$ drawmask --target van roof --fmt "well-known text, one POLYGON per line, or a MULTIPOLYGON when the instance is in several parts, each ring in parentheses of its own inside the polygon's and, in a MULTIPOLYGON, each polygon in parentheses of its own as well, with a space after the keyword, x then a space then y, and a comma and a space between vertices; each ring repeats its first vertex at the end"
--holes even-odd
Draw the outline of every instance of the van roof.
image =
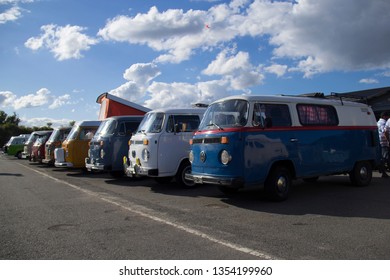
POLYGON ((142 120, 144 116, 142 115, 122 115, 120 116, 112 116, 107 118, 103 120, 101 121, 103 121, 111 119, 120 120, 126 119, 133 120, 142 120))
POLYGON ((152 113, 158 112, 162 113, 175 114, 203 114, 206 110, 206 108, 159 108, 161 109, 156 109, 149 112, 148 113, 154 112, 152 113))
POLYGON ((13 136, 9 139, 27 139, 25 137, 21 136, 13 136))
POLYGON ((59 129, 59 131, 64 130, 68 130, 72 128, 71 126, 61 127, 63 126, 53 129, 58 131, 59 129))
POLYGON ((214 101, 213 103, 234 99, 238 99, 245 100, 251 102, 257 101, 264 102, 274 102, 297 103, 302 103, 334 105, 344 105, 360 107, 365 107, 369 105, 361 103, 336 99, 331 99, 315 97, 300 96, 272 95, 235 95, 227 97, 214 101))
POLYGON ((32 132, 32 134, 43 135, 50 132, 50 133, 54 130, 46 130, 42 131, 36 131, 32 132))
POLYGON ((101 123, 101 121, 80 121, 76 123, 75 122, 75 127, 76 125, 79 126, 99 126, 101 123))

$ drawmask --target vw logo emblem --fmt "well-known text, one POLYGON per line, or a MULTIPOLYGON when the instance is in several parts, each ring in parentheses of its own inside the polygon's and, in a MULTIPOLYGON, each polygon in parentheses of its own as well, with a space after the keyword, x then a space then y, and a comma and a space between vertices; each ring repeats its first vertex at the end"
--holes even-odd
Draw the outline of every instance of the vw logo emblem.
POLYGON ((205 162, 206 158, 206 154, 203 150, 202 152, 201 150, 200 157, 201 162, 205 162))

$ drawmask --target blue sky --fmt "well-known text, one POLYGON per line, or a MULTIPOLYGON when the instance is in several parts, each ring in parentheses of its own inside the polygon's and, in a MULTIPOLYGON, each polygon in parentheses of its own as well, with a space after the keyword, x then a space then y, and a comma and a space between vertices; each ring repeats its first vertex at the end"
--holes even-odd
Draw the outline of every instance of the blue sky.
POLYGON ((209 103, 222 97, 238 94, 296 94, 314 92, 344 92, 390 86, 390 0, 288 0, 282 1, 260 0, 235 0, 231 1, 207 0, 156 1, 148 0, 0 0, 0 109, 9 114, 17 113, 26 126, 41 125, 52 122, 54 127, 67 124, 73 120, 97 119, 99 106, 96 102, 96 97, 105 91, 152 109, 160 107, 189 107, 191 103, 202 102, 209 103))

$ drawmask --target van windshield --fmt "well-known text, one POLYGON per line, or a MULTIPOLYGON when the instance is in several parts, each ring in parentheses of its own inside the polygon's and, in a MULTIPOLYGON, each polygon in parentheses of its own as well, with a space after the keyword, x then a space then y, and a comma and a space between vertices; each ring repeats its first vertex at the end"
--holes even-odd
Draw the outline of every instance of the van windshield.
POLYGON ((35 143, 38 144, 43 144, 45 142, 49 135, 41 135, 43 136, 39 136, 35 143))
POLYGON ((140 124, 138 129, 138 133, 157 133, 161 132, 164 119, 164 113, 147 113, 140 124))
POLYGON ((210 105, 205 113, 201 123, 198 130, 204 130, 208 129, 215 128, 222 130, 225 128, 230 127, 245 126, 247 122, 248 118, 249 104, 247 101, 238 99, 233 99, 215 103, 210 105))
POLYGON ((80 127, 78 126, 73 126, 73 127, 69 134, 67 138, 67 140, 73 140, 77 139, 77 137, 79 133, 80 127))
POLYGON ((113 119, 109 119, 111 120, 107 120, 103 121, 96 132, 96 136, 106 136, 113 135, 115 131, 117 125, 117 121, 113 119))
POLYGON ((49 139, 48 138, 48 142, 55 142, 60 140, 60 134, 61 134, 59 129, 55 129, 52 133, 49 139))
POLYGON ((25 143, 25 144, 34 143, 38 137, 39 135, 36 133, 32 133, 28 139, 25 143))

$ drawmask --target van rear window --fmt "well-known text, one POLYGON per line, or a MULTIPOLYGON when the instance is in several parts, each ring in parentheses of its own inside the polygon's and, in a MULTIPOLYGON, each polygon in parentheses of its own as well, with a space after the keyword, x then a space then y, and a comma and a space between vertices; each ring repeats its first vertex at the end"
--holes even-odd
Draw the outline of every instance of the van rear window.
POLYGON ((337 126, 339 122, 338 119, 337 113, 334 107, 329 105, 307 104, 298 104, 297 107, 298 114, 301 125, 306 126, 324 125, 325 126, 337 126))

